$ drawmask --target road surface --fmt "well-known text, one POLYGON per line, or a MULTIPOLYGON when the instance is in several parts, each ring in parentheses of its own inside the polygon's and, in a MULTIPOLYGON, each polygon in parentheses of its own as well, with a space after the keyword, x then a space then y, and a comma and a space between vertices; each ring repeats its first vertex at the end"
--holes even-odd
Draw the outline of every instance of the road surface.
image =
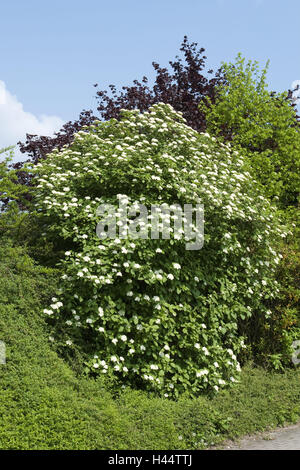
POLYGON ((299 424, 279 429, 258 435, 252 436, 247 437, 240 440, 236 443, 226 443, 222 449, 235 450, 300 450, 300 422, 299 424))

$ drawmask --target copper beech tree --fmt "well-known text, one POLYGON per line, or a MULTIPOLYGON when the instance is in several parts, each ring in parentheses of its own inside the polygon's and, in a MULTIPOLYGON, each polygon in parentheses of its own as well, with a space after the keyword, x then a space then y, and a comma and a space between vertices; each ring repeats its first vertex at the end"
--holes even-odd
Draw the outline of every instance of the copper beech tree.
MULTIPOLYGON (((33 162, 42 159, 55 148, 59 149, 73 141, 74 134, 80 130, 83 126, 91 124, 96 118, 106 121, 112 118, 119 119, 120 109, 138 109, 142 112, 146 111, 152 105, 160 102, 170 104, 177 111, 181 111, 189 126, 198 131, 205 131, 205 119, 203 113, 198 108, 199 102, 208 96, 214 102, 216 86, 224 80, 220 68, 213 78, 209 78, 204 74, 205 62, 204 48, 197 49, 197 43, 189 43, 187 37, 185 36, 180 49, 184 56, 184 61, 176 55, 175 61, 170 61, 171 71, 166 68, 162 68, 158 63, 154 62, 152 64, 156 73, 155 85, 150 86, 147 77, 144 76, 141 82, 134 80, 133 85, 123 87, 120 93, 113 84, 109 86, 110 92, 98 89, 98 84, 93 85, 97 88, 96 94, 98 115, 96 117, 91 110, 83 110, 76 121, 68 122, 52 137, 27 134, 26 142, 17 142, 22 153, 27 153, 33 162)), ((213 74, 213 70, 208 70, 207 74, 213 74)), ((18 163, 18 169, 23 165, 18 163)))

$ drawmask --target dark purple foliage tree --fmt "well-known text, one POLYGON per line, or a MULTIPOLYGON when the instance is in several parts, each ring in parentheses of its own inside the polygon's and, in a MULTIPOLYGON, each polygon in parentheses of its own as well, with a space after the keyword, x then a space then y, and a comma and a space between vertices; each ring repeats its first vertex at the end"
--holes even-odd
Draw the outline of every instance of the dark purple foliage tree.
MULTIPOLYGON (((87 125, 91 124, 95 119, 106 120, 119 117, 121 109, 139 109, 142 113, 155 103, 162 102, 171 104, 175 110, 182 112, 188 124, 197 131, 205 131, 205 118, 198 108, 200 101, 208 97, 214 102, 216 86, 224 80, 220 68, 213 78, 208 78, 204 73, 206 56, 203 48, 197 49, 197 43, 189 43, 185 35, 179 51, 183 53, 184 61, 176 55, 175 61, 170 61, 171 71, 154 62, 152 64, 156 73, 156 78, 153 87, 149 86, 147 77, 143 77, 141 82, 135 80, 131 86, 123 86, 121 92, 117 92, 115 85, 109 85, 109 91, 96 90, 98 116, 95 116, 91 110, 85 110, 80 114, 79 119, 73 122, 69 121, 52 137, 27 134, 25 142, 18 142, 21 152, 29 156, 29 162, 37 163, 40 159, 44 159, 55 147, 59 149, 72 142, 74 134, 87 125)), ((18 183, 29 186, 33 184, 33 178, 22 170, 23 161, 10 165, 18 171, 18 183)), ((212 74, 213 70, 208 70, 206 74, 212 74)), ((5 206, 9 200, 3 200, 5 206)))

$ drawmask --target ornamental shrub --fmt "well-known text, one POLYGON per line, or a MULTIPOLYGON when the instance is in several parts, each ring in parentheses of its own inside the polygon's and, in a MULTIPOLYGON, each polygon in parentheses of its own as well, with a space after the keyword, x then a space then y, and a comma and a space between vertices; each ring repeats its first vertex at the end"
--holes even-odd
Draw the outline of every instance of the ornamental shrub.
MULTIPOLYGON (((56 247, 59 265, 62 270, 61 287, 44 313, 53 329, 52 337, 67 349, 79 345, 85 357, 88 370, 95 374, 104 374, 131 386, 155 392, 166 397, 176 397, 183 391, 194 397, 200 392, 213 393, 238 381, 240 366, 236 355, 246 346, 247 332, 243 325, 254 314, 264 317, 272 316, 262 301, 276 297, 279 288, 273 274, 280 259, 276 249, 280 239, 286 235, 277 218, 275 208, 258 191, 256 182, 251 178, 243 158, 227 144, 220 143, 208 134, 199 133, 187 126, 181 114, 168 105, 159 103, 142 114, 137 110, 123 111, 121 120, 99 121, 77 133, 73 143, 52 153, 35 167, 38 184, 35 190, 34 201, 37 218, 42 229, 42 239, 56 247), (191 204, 194 209, 201 203, 204 208, 204 244, 201 250, 186 250, 187 240, 171 227, 169 239, 123 237, 125 222, 133 224, 144 234, 150 231, 152 213, 145 220, 139 215, 140 203, 148 207, 165 203, 169 206, 191 204), (99 239, 96 229, 101 217, 97 209, 100 204, 111 204, 120 215, 119 200, 128 203, 130 210, 126 218, 116 217, 116 237, 99 239)), ((161 213, 163 222, 174 219, 174 215, 161 213)), ((194 217, 191 226, 199 229, 194 217)))

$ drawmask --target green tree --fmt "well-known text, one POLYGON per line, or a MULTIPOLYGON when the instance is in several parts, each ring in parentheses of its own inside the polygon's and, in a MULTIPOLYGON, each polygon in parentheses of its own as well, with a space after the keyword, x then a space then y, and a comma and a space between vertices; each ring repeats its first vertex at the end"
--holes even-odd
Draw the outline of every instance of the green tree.
POLYGON ((208 99, 200 105, 205 114, 208 132, 230 141, 235 148, 249 157, 254 176, 263 186, 266 193, 271 199, 278 198, 279 207, 297 206, 299 199, 300 175, 300 128, 295 109, 292 103, 288 92, 278 93, 270 92, 267 87, 266 78, 268 62, 261 72, 257 62, 246 61, 239 53, 234 63, 223 63, 223 69, 227 83, 219 85, 217 98, 214 104, 208 99))
MULTIPOLYGON (((32 218, 29 210, 30 202, 27 195, 31 194, 34 188, 18 184, 18 170, 9 167, 14 155, 14 147, 12 146, 6 148, 0 149, 0 206, 1 210, 0 223, 0 237, 10 239, 16 241, 17 243, 24 242, 28 235, 31 241, 32 237, 32 218)), ((30 167, 27 163, 21 172, 30 175, 30 167)))

